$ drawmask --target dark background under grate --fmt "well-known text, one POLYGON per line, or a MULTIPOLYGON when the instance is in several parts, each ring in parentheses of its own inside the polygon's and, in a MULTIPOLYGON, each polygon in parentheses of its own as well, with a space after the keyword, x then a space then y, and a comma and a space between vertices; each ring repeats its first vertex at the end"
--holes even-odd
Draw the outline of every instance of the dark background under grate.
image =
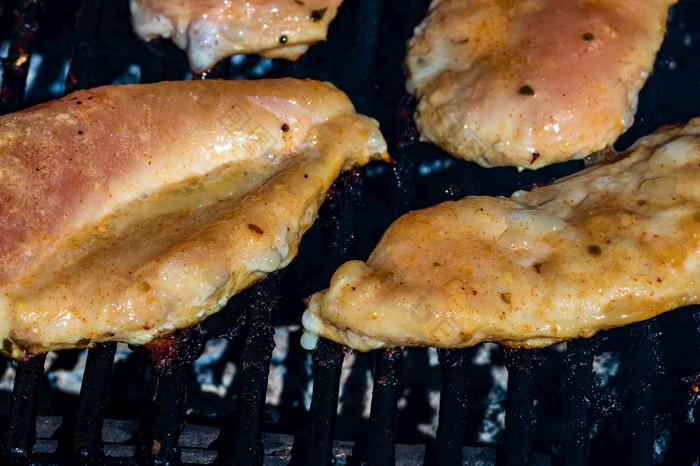
MULTIPOLYGON (((88 353, 81 396, 56 388, 56 380, 84 362, 84 351, 61 351, 20 364, 3 360, 5 387, 15 380, 15 392, 0 391, 3 464, 94 464, 261 463, 329 464, 333 447, 339 463, 461 464, 526 464, 530 457, 536 464, 697 464, 700 429, 695 421, 700 388, 700 314, 695 307, 678 310, 641 324, 613 330, 596 337, 538 351, 503 351, 491 344, 465 350, 398 349, 354 355, 324 340, 312 357, 298 346, 302 298, 326 286, 331 271, 347 258, 366 258, 389 221, 407 210, 470 194, 503 195, 577 171, 580 161, 532 172, 503 168, 487 170, 453 158, 417 140, 401 68, 405 41, 427 10, 427 0, 346 0, 330 29, 328 42, 316 45, 298 62, 269 61, 251 57, 223 61, 205 77, 227 79, 292 76, 329 80, 349 94, 359 111, 379 119, 395 162, 390 166, 375 163, 362 172, 345 173, 332 189, 318 223, 306 234, 298 257, 291 266, 231 301, 226 310, 178 336, 180 359, 170 367, 152 367, 142 347, 129 352, 112 344, 99 345, 88 353), (275 403, 265 401, 270 358, 277 378, 268 382, 284 387, 275 403), (226 348, 210 362, 195 361, 205 341, 226 348), (368 374, 375 372, 370 418, 366 418, 368 374), (203 389, 203 378, 226 388, 219 395, 203 389), (277 336, 277 354, 273 354, 273 327, 277 336), (439 414, 434 411, 441 393, 439 414), (504 375, 508 369, 507 398, 504 375), (261 432, 267 433, 263 450, 261 432)), ((104 84, 191 79, 184 55, 166 40, 146 45, 131 34, 127 1, 1 0, 0 5, 0 55, 4 60, 0 112, 6 113, 80 89, 104 84)), ((621 148, 666 123, 682 123, 700 113, 700 1, 681 0, 669 18, 669 32, 649 81, 642 92, 636 124, 618 143, 621 148)))

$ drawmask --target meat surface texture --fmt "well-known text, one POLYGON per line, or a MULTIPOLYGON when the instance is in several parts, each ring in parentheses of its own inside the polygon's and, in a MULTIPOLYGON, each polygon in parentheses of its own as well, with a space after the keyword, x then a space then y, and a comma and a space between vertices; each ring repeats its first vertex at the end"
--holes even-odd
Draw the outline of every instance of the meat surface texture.
POLYGON ((360 350, 397 346, 467 347, 487 340, 513 347, 540 347, 576 337, 588 337, 602 330, 646 319, 675 308, 700 302, 700 118, 683 127, 665 130, 641 139, 616 162, 597 164, 548 186, 514 193, 510 198, 475 196, 406 214, 389 227, 366 263, 354 260, 341 266, 331 279, 330 289, 311 296, 303 318, 305 347, 313 347, 317 334, 360 350))
POLYGON ((217 0, 130 0, 133 27, 137 35, 148 42, 156 37, 170 38, 181 49, 186 51, 192 69, 197 72, 203 72, 214 66, 219 60, 237 54, 259 54, 268 58, 282 58, 294 61, 305 52, 310 45, 325 39, 328 26, 334 17, 342 0, 307 0, 303 1, 283 0, 222 1, 217 0))
POLYGON ((417 28, 409 43, 406 61, 408 90, 418 98, 415 120, 422 137, 454 155, 487 167, 510 166, 534 169, 550 164, 584 157, 611 144, 632 124, 640 90, 652 69, 656 53, 663 39, 668 9, 676 0, 607 0, 601 1, 567 0, 525 0, 516 2, 501 0, 433 0, 427 18, 417 28))
POLYGON ((328 83, 283 79, 279 80, 170 82, 147 85, 111 86, 76 92, 59 100, 0 117, 0 286, 0 335, 3 352, 16 358, 53 349, 87 346, 90 342, 116 340, 139 345, 170 331, 195 324, 224 306, 230 296, 286 265, 295 257, 302 233, 310 227, 330 185, 342 170, 367 163, 370 159, 386 157, 385 144, 375 121, 357 114, 347 97, 328 83))

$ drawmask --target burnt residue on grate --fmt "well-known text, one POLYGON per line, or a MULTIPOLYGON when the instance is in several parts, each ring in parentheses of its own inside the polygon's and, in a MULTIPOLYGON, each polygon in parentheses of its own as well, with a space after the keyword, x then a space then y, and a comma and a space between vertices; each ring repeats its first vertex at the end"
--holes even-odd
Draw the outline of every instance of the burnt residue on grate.
MULTIPOLYGON (((299 347, 302 298, 326 286, 335 266, 350 258, 366 258, 391 220, 411 209, 472 194, 509 195, 512 191, 551 181, 580 169, 583 162, 565 163, 534 172, 503 168, 488 170, 454 158, 421 141, 412 120, 414 100, 405 93, 402 66, 406 42, 428 8, 429 0, 345 0, 330 28, 328 41, 314 46, 296 63, 242 56, 223 61, 205 76, 191 76, 183 53, 165 39, 146 44, 130 33, 128 3, 84 0, 0 1, 0 51, 2 66, 1 114, 78 89, 96 85, 196 78, 221 79, 292 76, 329 80, 348 93, 359 110, 378 119, 390 146, 393 164, 375 163, 342 176, 332 188, 319 219, 302 240, 299 257, 288 268, 232 300, 224 311, 209 318, 204 324, 140 349, 105 343, 90 350, 56 351, 20 364, 5 361, 0 385, 4 463, 34 464, 191 464, 281 462, 327 464, 334 456, 338 463, 403 464, 492 464, 497 461, 509 464, 688 464, 700 456, 700 312, 695 308, 680 309, 643 324, 608 331, 597 337, 533 352, 505 350, 489 343, 470 350, 392 349, 361 356, 324 340, 313 356, 299 347)), ((620 149, 665 123, 681 123, 700 113, 700 60, 700 0, 681 0, 671 11, 668 33, 651 76, 642 92, 635 125, 618 142, 620 149)))

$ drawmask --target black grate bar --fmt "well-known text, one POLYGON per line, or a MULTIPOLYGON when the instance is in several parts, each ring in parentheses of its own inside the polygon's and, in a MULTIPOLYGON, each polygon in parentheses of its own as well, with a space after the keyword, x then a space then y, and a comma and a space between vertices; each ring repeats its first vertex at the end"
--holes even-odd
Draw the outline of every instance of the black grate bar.
POLYGON ((254 287, 248 317, 249 325, 242 362, 241 383, 233 452, 232 464, 243 465, 258 465, 263 463, 262 426, 271 356, 274 348, 274 330, 272 324, 272 313, 279 308, 279 275, 275 273, 254 287))
POLYGON ((3 64, 3 73, 2 88, 0 92, 0 114, 18 110, 23 106, 27 77, 29 69, 31 53, 33 52, 37 29, 36 16, 37 0, 18 0, 13 11, 13 27, 8 55, 3 64))
POLYGON ((81 89, 86 89, 101 84, 98 75, 102 73, 101 67, 94 58, 96 51, 102 0, 84 0, 76 17, 76 25, 73 51, 64 91, 68 93, 81 89))
POLYGON ((146 348, 157 376, 157 384, 155 406, 153 417, 151 441, 145 447, 145 455, 147 464, 168 465, 180 463, 179 439, 184 423, 183 417, 189 377, 191 372, 191 363, 200 356, 204 345, 204 339, 198 327, 192 326, 166 335, 147 344, 146 348))
POLYGON ((361 201, 363 185, 361 170, 356 168, 341 173, 329 191, 324 209, 326 209, 332 224, 327 228, 329 257, 328 262, 329 267, 327 283, 335 269, 347 261, 354 258, 355 234, 355 229, 357 218, 357 205, 361 201))
POLYGON ((155 411, 153 416, 152 441, 147 447, 146 456, 148 464, 163 465, 180 464, 180 458, 179 437, 183 427, 182 413, 186 396, 187 383, 190 371, 190 364, 178 364, 166 374, 158 378, 155 411))
POLYGON ((505 424, 505 435, 503 457, 505 466, 525 466, 529 463, 532 436, 535 422, 534 405, 534 374, 543 360, 538 350, 524 350, 504 348, 505 361, 508 372, 507 398, 505 424))
POLYGON ((107 400, 110 384, 116 347, 116 342, 99 343, 89 350, 82 382, 77 419, 73 436, 72 446, 75 464, 95 464, 102 455, 102 431, 104 416, 104 408, 107 400))
POLYGON ((371 94, 373 88, 375 64, 377 59, 377 48, 379 44, 379 29, 382 4, 382 0, 357 0, 352 4, 357 10, 354 16, 357 22, 356 26, 357 32, 354 36, 355 44, 351 47, 349 55, 346 59, 346 72, 343 77, 342 87, 352 100, 358 112, 365 114, 370 114, 373 101, 371 94))
POLYGON ((394 184, 391 199, 393 216, 397 217, 406 213, 413 207, 416 197, 417 179, 414 144, 418 139, 418 134, 412 119, 414 107, 409 99, 401 104, 396 116, 397 132, 397 148, 392 154, 392 171, 394 184))
POLYGON ((38 393, 43 375, 46 356, 45 353, 17 364, 17 368, 9 410, 8 427, 3 443, 4 464, 21 465, 28 464, 31 451, 36 435, 36 427, 35 422, 38 393))
POLYGON ((590 339, 580 339, 569 341, 564 359, 565 384, 564 413, 564 427, 562 448, 564 466, 583 466, 588 464, 588 460, 590 445, 591 407, 595 378, 592 368, 594 355, 600 345, 601 337, 596 336, 590 339))
POLYGON ((314 382, 310 412, 310 417, 305 464, 309 466, 327 466, 334 461, 333 449, 333 440, 338 401, 342 365, 346 349, 342 346, 328 340, 320 338, 312 356, 314 376, 314 382))
POLYGON ((632 338, 632 344, 630 350, 631 363, 629 380, 630 384, 629 414, 630 434, 630 449, 629 453, 630 463, 636 466, 652 465, 653 459, 654 423, 654 402, 653 395, 656 364, 658 354, 656 325, 654 321, 646 321, 634 325, 631 332, 632 338))
MULTIPOLYGON (((333 441, 339 394, 341 370, 346 348, 331 341, 320 338, 317 346, 312 355, 314 382, 309 417, 309 424, 305 458, 305 464, 326 466, 334 461, 333 441)), ((357 222, 357 206, 362 196, 363 180, 359 168, 341 173, 328 192, 326 202, 323 207, 330 221, 326 231, 329 256, 326 282, 330 281, 330 275, 343 263, 353 258, 353 250, 355 243, 355 226, 357 222)))
POLYGON ((474 353, 472 348, 467 349, 438 349, 438 356, 443 375, 440 399, 438 426, 436 436, 437 464, 442 465, 462 465, 463 432, 466 419, 467 401, 467 370, 474 353))
POLYGON ((400 392, 399 382, 403 352, 401 348, 389 348, 377 353, 370 416, 368 444, 367 448, 366 461, 369 466, 390 465, 395 464, 395 450, 397 415, 397 404, 400 392))

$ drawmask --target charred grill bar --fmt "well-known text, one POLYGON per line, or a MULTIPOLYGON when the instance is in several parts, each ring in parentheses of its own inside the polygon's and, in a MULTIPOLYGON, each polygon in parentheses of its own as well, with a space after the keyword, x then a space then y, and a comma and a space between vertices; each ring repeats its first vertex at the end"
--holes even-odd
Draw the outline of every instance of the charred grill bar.
MULTIPOLYGON (((700 462, 700 347, 691 347, 700 335, 700 310, 677 311, 676 320, 693 319, 686 351, 693 353, 695 362, 681 374, 664 372, 662 337, 672 317, 631 326, 604 337, 569 342, 560 360, 563 371, 560 406, 553 408, 562 427, 547 447, 540 446, 536 401, 547 402, 538 396, 538 376, 545 360, 558 357, 554 351, 504 351, 509 373, 505 420, 498 460, 505 465, 546 464, 589 465, 610 451, 624 449, 629 464, 700 462), (607 428, 605 415, 613 416, 616 410, 600 408, 602 384, 596 379, 595 356, 619 353, 626 383, 620 390, 627 406, 621 443, 602 451, 591 432, 607 428), (655 422, 661 409, 656 391, 663 378, 683 378, 681 398, 682 414, 671 417, 666 457, 657 458, 653 443, 659 438, 655 422), (620 351, 613 340, 632 341, 629 351, 620 351)), ((544 175, 517 175, 505 169, 487 172, 455 163, 455 176, 444 170, 437 181, 425 168, 444 155, 420 143, 411 119, 411 100, 404 95, 400 69, 403 43, 428 6, 426 0, 395 1, 346 0, 327 43, 317 45, 296 64, 275 63, 270 75, 308 76, 334 81, 351 96, 360 111, 378 117, 389 140, 394 163, 380 175, 390 180, 379 188, 392 193, 383 212, 394 218, 415 206, 479 192, 497 194, 561 175, 555 170, 544 175)), ((113 378, 116 344, 99 344, 89 350, 76 415, 64 417, 61 427, 52 434, 59 444, 53 452, 36 452, 38 395, 44 390, 45 354, 16 365, 15 382, 2 439, 3 464, 178 464, 185 461, 184 448, 190 445, 185 408, 194 362, 205 340, 196 330, 188 330, 166 359, 171 365, 160 366, 159 350, 149 345, 156 381, 155 403, 146 407, 130 438, 131 455, 105 456, 102 438, 115 422, 104 415, 111 388, 124 382, 113 378)), ((328 465, 339 451, 372 465, 388 465, 408 461, 408 449, 396 446, 407 441, 396 418, 413 406, 397 406, 406 392, 404 367, 411 355, 395 348, 376 352, 366 444, 352 450, 334 443, 345 348, 323 339, 312 356, 314 383, 307 430, 285 432, 297 436, 282 456, 298 464, 328 465)), ((231 329, 220 332, 242 348, 236 408, 219 429, 211 426, 201 438, 217 437, 215 444, 194 445, 201 449, 214 448, 217 464, 261 464, 266 458, 265 398, 272 354, 275 316, 288 311, 280 301, 286 279, 284 272, 269 277, 246 293, 249 302, 246 313, 231 329)), ((478 443, 465 425, 473 425, 474 405, 484 402, 470 395, 479 383, 474 349, 437 351, 442 386, 435 444, 411 460, 437 464, 461 464, 480 455, 462 446, 478 443)), ((323 287, 334 268, 361 250, 366 197, 375 182, 356 171, 344 175, 332 190, 319 222, 325 235, 325 270, 313 278, 323 287)), ((118 2, 73 1, 65 6, 76 12, 71 25, 74 42, 64 92, 112 82, 116 77, 102 70, 104 48, 113 43, 102 27, 124 13, 118 2)), ((24 107, 30 61, 48 17, 43 11, 51 1, 16 0, 10 9, 2 3, 3 25, 11 27, 0 95, 1 114, 24 107)), ((141 82, 173 78, 183 68, 171 59, 176 52, 164 44, 146 45, 139 43, 129 49, 149 52, 139 57, 141 82)), ((700 1, 686 0, 678 7, 688 20, 678 20, 669 40, 675 48, 687 38, 700 41, 700 26, 697 22, 700 1)), ((226 60, 205 77, 230 78, 242 71, 226 60)), ((666 119, 641 105, 639 122, 652 128, 666 119)), ((666 102, 667 94, 651 89, 651 95, 666 102)), ((211 464, 200 456, 189 464, 211 464)), ((668 79, 662 66, 655 77, 668 79)), ((494 458, 485 448, 482 457, 494 458)), ((697 64, 680 63, 687 68, 697 64)))
POLYGON ((587 340, 583 339, 569 342, 564 362, 565 377, 564 424, 562 447, 565 466, 587 465, 590 443, 591 401, 594 395, 593 390, 595 378, 592 368, 595 352, 599 346, 601 338, 597 336, 587 340))

